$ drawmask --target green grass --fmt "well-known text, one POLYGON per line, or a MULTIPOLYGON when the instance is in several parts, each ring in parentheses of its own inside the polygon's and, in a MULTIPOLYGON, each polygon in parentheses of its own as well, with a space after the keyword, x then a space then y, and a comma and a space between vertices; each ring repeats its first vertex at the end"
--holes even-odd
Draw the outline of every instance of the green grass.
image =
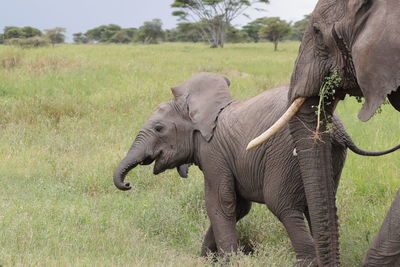
MULTIPOLYGON (((180 179, 173 170, 154 177, 151 167, 140 167, 131 172, 128 178, 135 187, 131 192, 120 192, 111 184, 113 170, 126 152, 139 128, 159 103, 171 99, 170 87, 178 84, 197 72, 208 71, 224 74, 232 80, 231 90, 235 98, 248 97, 289 81, 299 44, 290 42, 281 44, 280 51, 274 53, 271 44, 246 44, 228 45, 223 49, 211 49, 201 44, 167 44, 146 46, 132 45, 68 45, 28 50, 0 46, 0 264, 5 266, 16 265, 79 266, 97 265, 102 266, 204 266, 212 263, 198 257, 202 237, 208 226, 203 197, 203 179, 200 170, 191 167, 189 180, 180 179)), ((358 266, 400 184, 400 158, 398 154, 377 158, 366 158, 349 153, 338 194, 338 205, 341 228, 341 250, 343 266, 358 266)), ((283 227, 264 206, 255 205, 252 211, 239 225, 239 234, 243 240, 251 240, 257 252, 250 256, 240 254, 230 261, 233 266, 290 266, 296 260, 283 227)), ((396 145, 400 138, 400 118, 390 106, 384 106, 383 111, 367 123, 360 123, 356 117, 360 104, 349 98, 339 106, 338 110, 350 134, 360 147, 372 150, 383 149, 396 145)))

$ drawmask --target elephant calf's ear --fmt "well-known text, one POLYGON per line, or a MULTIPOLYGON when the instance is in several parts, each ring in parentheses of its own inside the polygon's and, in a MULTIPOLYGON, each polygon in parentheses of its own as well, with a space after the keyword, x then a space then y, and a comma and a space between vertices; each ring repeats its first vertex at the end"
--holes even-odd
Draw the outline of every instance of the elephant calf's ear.
POLYGON ((185 82, 171 89, 176 99, 184 99, 187 105, 190 118, 194 125, 194 128, 199 131, 207 141, 211 140, 218 116, 222 109, 232 102, 232 97, 228 89, 230 83, 228 79, 220 75, 202 72, 194 76, 185 82))
POLYGON ((187 178, 188 176, 188 170, 191 165, 192 164, 184 164, 179 166, 178 165, 177 170, 181 178, 187 178))

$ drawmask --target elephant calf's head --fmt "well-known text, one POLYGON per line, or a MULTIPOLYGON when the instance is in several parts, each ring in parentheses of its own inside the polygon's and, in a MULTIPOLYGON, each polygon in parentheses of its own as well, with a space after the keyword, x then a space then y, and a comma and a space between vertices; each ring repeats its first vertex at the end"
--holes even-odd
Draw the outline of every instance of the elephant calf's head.
POLYGON ((160 104, 155 112, 149 118, 141 129, 126 156, 119 165, 115 171, 114 176, 114 183, 116 187, 122 190, 129 190, 131 186, 123 181, 128 172, 139 164, 144 165, 149 165, 155 161, 153 173, 158 174, 168 169, 177 167, 179 173, 182 177, 186 177, 189 163, 193 162, 194 148, 194 134, 197 130, 207 142, 211 140, 219 112, 233 100, 228 90, 229 82, 226 78, 215 74, 207 73, 200 73, 183 83, 172 88, 172 92, 174 96, 173 100, 160 104))

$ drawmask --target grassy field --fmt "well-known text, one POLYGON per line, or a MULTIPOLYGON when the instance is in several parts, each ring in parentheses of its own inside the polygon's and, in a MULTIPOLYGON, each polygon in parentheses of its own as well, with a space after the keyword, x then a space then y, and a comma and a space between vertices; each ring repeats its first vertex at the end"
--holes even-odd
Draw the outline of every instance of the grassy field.
MULTIPOLYGON (((113 170, 126 152, 139 128, 158 104, 171 98, 170 87, 201 71, 209 71, 223 74, 231 79, 231 91, 236 99, 253 96, 269 88, 288 82, 299 44, 289 42, 281 45, 279 52, 274 52, 271 44, 248 44, 228 45, 223 49, 210 49, 204 44, 167 44, 147 46, 125 45, 68 45, 28 50, 0 46, 0 264, 4 266, 16 265, 75 266, 200 266, 212 264, 198 256, 203 234, 208 226, 203 197, 203 178, 198 168, 191 168, 188 179, 180 179, 175 171, 169 171, 154 177, 151 167, 140 167, 131 172, 128 178, 135 188, 127 193, 117 190, 112 183, 113 170)), ((378 158, 366 158, 349 153, 338 194, 338 205, 341 228, 341 252, 343 266, 358 266, 378 228, 400 184, 400 158, 398 153, 378 158)), ((296 261, 283 227, 264 206, 254 205, 253 211, 239 224, 238 231, 242 240, 251 241, 255 248, 254 255, 238 255, 230 263, 235 266, 290 266, 296 261)), ((352 137, 360 147, 372 150, 385 149, 396 145, 400 139, 400 116, 388 105, 368 123, 359 122, 356 115, 361 106, 353 99, 348 99, 339 105, 338 111, 352 137)))

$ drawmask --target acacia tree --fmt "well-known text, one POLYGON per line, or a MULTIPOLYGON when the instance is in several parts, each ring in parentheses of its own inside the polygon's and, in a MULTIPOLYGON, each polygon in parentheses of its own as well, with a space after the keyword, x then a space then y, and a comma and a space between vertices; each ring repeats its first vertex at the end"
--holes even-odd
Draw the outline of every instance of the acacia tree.
POLYGON ((205 41, 204 38, 202 28, 202 23, 189 23, 185 22, 187 23, 180 23, 178 24, 176 29, 177 33, 176 37, 178 41, 189 42, 193 42, 195 43, 201 41, 205 41))
POLYGON ((4 39, 23 38, 29 38, 42 35, 42 33, 39 29, 28 26, 20 28, 18 27, 10 26, 6 26, 4 29, 4 39))
POLYGON ((263 18, 262 20, 262 24, 266 26, 261 28, 260 33, 260 37, 266 39, 270 41, 274 44, 274 51, 277 51, 279 41, 281 41, 284 37, 290 33, 290 24, 283 20, 282 20, 278 17, 273 17, 269 18, 263 18))
POLYGON ((251 22, 244 26, 243 27, 243 31, 245 31, 251 40, 255 42, 256 43, 260 40, 260 36, 259 34, 262 28, 265 27, 265 18, 260 18, 251 22))
POLYGON ((118 32, 123 29, 121 27, 115 24, 111 24, 107 25, 101 25, 95 28, 88 30, 85 34, 87 37, 89 41, 103 43, 110 42, 110 39, 118 32))
POLYGON ((89 42, 90 41, 86 34, 81 32, 77 33, 74 33, 73 36, 73 41, 78 44, 85 44, 89 42))
POLYGON ((245 10, 255 3, 261 3, 268 4, 270 0, 174 0, 172 7, 178 9, 171 14, 178 17, 182 20, 198 22, 203 22, 203 32, 207 37, 212 47, 223 47, 225 42, 226 34, 228 27, 234 19, 241 15, 244 15, 245 10))
POLYGON ((137 32, 137 29, 135 28, 125 28, 127 29, 122 29, 116 33, 111 37, 110 42, 115 43, 128 43, 132 42, 134 37, 137 32))
POLYGON ((46 36, 49 40, 50 42, 53 46, 58 43, 64 43, 66 37, 64 33, 66 32, 66 29, 61 27, 57 27, 52 29, 47 29, 45 30, 46 34, 46 36))
POLYGON ((159 19, 154 19, 151 21, 146 21, 138 30, 137 39, 145 44, 157 44, 160 40, 164 38, 164 33, 162 29, 162 21, 159 19))

